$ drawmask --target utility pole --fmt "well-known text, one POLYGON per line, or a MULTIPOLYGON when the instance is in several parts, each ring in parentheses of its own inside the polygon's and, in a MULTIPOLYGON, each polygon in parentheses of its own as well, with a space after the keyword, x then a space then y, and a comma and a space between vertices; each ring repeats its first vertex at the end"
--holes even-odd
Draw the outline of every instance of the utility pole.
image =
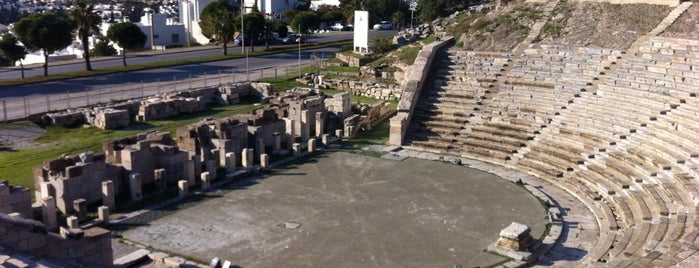
POLYGON ((303 37, 301 34, 302 32, 302 27, 301 29, 302 23, 301 25, 301 21, 299 18, 299 27, 298 32, 299 30, 299 35, 297 36, 298 40, 298 77, 301 78, 301 41, 303 37))

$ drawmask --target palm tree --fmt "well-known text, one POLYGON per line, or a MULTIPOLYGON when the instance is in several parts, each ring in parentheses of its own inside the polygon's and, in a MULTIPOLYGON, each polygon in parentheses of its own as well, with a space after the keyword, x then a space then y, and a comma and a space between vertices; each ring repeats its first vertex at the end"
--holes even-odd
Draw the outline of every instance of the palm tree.
POLYGON ((87 0, 79 0, 70 11, 69 15, 79 38, 82 44, 84 53, 84 57, 87 71, 91 71, 92 69, 90 62, 89 47, 89 38, 91 33, 94 32, 99 33, 99 26, 101 23, 101 19, 99 15, 94 12, 94 4, 87 4, 87 0))

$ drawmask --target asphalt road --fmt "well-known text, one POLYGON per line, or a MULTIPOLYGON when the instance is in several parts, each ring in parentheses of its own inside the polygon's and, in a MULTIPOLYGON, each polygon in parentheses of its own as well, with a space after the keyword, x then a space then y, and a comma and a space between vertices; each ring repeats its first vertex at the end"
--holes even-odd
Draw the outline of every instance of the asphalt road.
MULTIPOLYGON (((0 87, 0 98, 9 98, 35 95, 58 94, 72 93, 123 87, 130 84, 150 83, 160 81, 180 81, 188 79, 197 79, 205 75, 240 73, 244 73, 247 69, 254 70, 288 65, 292 66, 300 61, 298 52, 294 51, 262 56, 251 57, 247 59, 242 58, 211 62, 185 65, 121 73, 85 77, 35 84, 30 84, 0 87)), ((310 61, 312 54, 322 58, 330 57, 340 47, 328 47, 301 51, 301 63, 304 64, 310 61)))
MULTIPOLYGON (((222 46, 207 45, 198 47, 188 48, 176 48, 163 51, 150 51, 131 54, 127 54, 127 64, 141 64, 156 61, 160 61, 202 57, 222 54, 222 46)), ((85 66, 83 59, 60 62, 50 62, 48 70, 49 74, 54 74, 84 70, 85 66)), ((314 35, 309 38, 309 43, 331 42, 341 40, 353 39, 353 32, 330 32, 314 35)), ((122 66, 122 59, 119 55, 115 57, 102 57, 92 59, 91 64, 94 69, 101 69, 111 67, 122 66)), ((0 80, 7 79, 16 79, 22 76, 19 67, 0 68, 0 80)), ((34 64, 25 66, 25 77, 39 76, 43 75, 43 69, 42 64, 34 64)), ((370 31, 369 36, 391 35, 396 33, 396 31, 370 31)), ((237 46, 228 46, 228 53, 241 53, 242 49, 237 46)), ((264 50, 264 45, 255 46, 255 50, 264 50)), ((281 45, 278 40, 272 47, 281 45)))

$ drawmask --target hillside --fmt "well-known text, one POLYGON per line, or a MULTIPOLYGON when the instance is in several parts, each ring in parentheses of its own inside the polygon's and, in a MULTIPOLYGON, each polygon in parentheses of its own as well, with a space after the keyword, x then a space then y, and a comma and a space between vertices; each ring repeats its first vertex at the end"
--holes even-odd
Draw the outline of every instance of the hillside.
POLYGON ((699 39, 699 6, 694 4, 669 27, 661 36, 680 38, 699 39))
MULTIPOLYGON (((542 30, 540 36, 533 41, 543 44, 558 44, 578 46, 592 46, 623 49, 628 48, 638 37, 651 31, 674 8, 658 5, 639 4, 625 5, 617 5, 606 3, 596 3, 561 0, 552 12, 551 16, 542 30)), ((524 40, 532 26, 543 14, 543 4, 527 3, 523 0, 518 0, 499 10, 486 13, 462 14, 457 18, 457 22, 449 29, 451 33, 458 37, 458 44, 469 50, 510 51, 519 43, 524 40)), ((699 35, 696 30, 696 19, 699 12, 693 12, 694 16, 685 14, 686 24, 694 27, 679 27, 675 32, 680 35, 699 35)), ((691 9, 696 11, 696 6, 691 9)))

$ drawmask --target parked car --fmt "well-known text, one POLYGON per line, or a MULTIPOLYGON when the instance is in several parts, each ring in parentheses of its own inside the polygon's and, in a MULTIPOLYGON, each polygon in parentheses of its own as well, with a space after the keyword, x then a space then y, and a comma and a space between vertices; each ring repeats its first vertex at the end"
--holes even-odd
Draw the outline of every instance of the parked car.
MULTIPOLYGON (((248 37, 246 34, 245 40, 245 44, 246 46, 255 45, 260 45, 264 44, 264 42, 263 38, 257 37, 248 37)), ((241 37, 243 37, 239 35, 234 38, 234 44, 241 47, 242 43, 241 37)))
POLYGON ((330 26, 330 28, 331 30, 336 31, 348 31, 352 30, 352 28, 351 24, 337 23, 336 23, 330 26))
POLYGON ((307 36, 305 35, 290 33, 286 37, 282 39, 282 43, 285 44, 291 44, 300 43, 298 42, 306 43, 307 41, 307 36))
POLYGON ((375 30, 389 30, 393 29, 393 24, 389 21, 381 21, 380 23, 376 24, 374 24, 372 28, 375 30))

